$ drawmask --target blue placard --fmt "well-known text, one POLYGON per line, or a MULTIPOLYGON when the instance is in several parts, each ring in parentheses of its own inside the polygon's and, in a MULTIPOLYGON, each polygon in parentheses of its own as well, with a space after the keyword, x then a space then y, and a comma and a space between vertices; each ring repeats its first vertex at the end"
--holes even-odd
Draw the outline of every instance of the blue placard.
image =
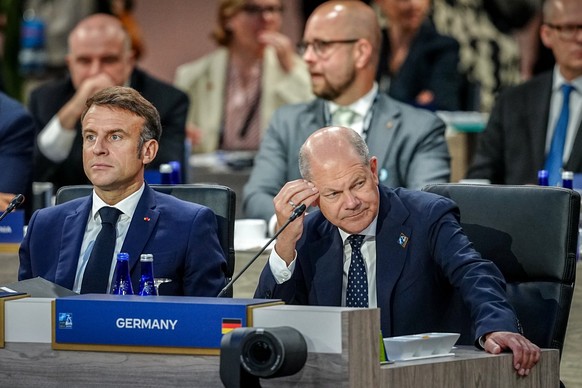
POLYGON ((16 210, 5 217, 0 223, 0 243, 21 243, 23 239, 24 217, 24 210, 16 210))
POLYGON ((55 342, 62 344, 85 344, 205 348, 219 349, 222 335, 234 327, 247 327, 247 306, 274 302, 274 300, 214 298, 155 296, 143 297, 139 296, 105 295, 89 294, 56 299, 55 330, 55 342))

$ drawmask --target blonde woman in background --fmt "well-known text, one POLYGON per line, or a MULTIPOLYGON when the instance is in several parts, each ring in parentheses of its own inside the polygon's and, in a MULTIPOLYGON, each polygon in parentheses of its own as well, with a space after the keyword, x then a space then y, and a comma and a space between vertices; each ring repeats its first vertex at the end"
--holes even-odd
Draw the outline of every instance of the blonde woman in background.
POLYGON ((190 105, 188 119, 188 136, 192 140, 194 152, 211 152, 218 149, 231 150, 257 150, 263 133, 274 111, 282 105, 301 102, 312 98, 309 73, 302 59, 295 53, 294 46, 288 37, 281 33, 283 5, 282 0, 221 0, 218 9, 218 24, 212 36, 221 47, 198 60, 179 66, 176 73, 175 84, 190 96, 190 105))

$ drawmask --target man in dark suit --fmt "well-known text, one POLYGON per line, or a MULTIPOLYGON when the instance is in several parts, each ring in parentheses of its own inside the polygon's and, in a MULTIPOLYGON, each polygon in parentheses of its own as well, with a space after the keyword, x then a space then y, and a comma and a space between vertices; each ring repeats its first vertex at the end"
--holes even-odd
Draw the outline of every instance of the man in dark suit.
POLYGON ((140 275, 140 253, 153 253, 156 277, 170 278, 171 282, 160 288, 160 293, 178 295, 216 296, 225 284, 225 258, 217 236, 216 216, 210 209, 156 192, 144 183, 144 167, 156 157, 161 130, 160 119, 155 107, 134 90, 126 87, 111 87, 98 92, 87 101, 85 112, 81 115, 83 146, 83 169, 95 188, 91 196, 71 201, 61 205, 42 209, 33 214, 25 238, 20 247, 19 281, 39 276, 75 291, 84 293, 84 281, 97 274, 86 271, 92 266, 94 246, 99 248, 103 217, 102 208, 112 208, 120 214, 115 227, 115 245, 105 259, 105 275, 99 292, 107 292, 113 274, 115 253, 129 252, 131 276, 134 288, 138 287, 140 275))
MULTIPOLYGON (((525 83, 512 88, 499 95, 491 114, 486 129, 480 136, 476 154, 467 175, 471 179, 489 179, 492 183, 511 184, 537 184, 537 171, 546 168, 553 138, 564 100, 562 89, 563 85, 573 86, 569 96, 569 116, 564 144, 562 150, 562 168, 567 171, 582 172, 582 29, 580 23, 582 19, 582 3, 578 0, 546 0, 543 11, 544 19, 540 32, 544 45, 553 51, 557 64, 552 72, 542 74, 525 83)), ((554 185, 559 182, 559 175, 549 184, 554 185)))
POLYGON ((375 12, 368 5, 358 1, 328 1, 318 7, 310 17, 306 26, 302 45, 304 50, 303 56, 310 70, 313 93, 320 97, 309 103, 284 106, 276 111, 261 143, 250 178, 244 189, 244 210, 247 217, 271 220, 274 213, 272 200, 286 182, 300 177, 297 159, 299 149, 309 135, 321 127, 329 125, 342 125, 352 128, 363 136, 373 153, 378 156, 380 182, 392 187, 405 187, 418 189, 429 183, 448 182, 450 173, 449 156, 445 135, 445 124, 430 112, 397 101, 378 91, 378 86, 375 82, 380 38, 380 30, 375 12))
POLYGON ((85 101, 96 92, 110 86, 130 86, 138 91, 157 108, 161 118, 163 130, 158 158, 148 168, 157 168, 159 164, 174 160, 182 161, 184 153, 185 124, 189 102, 185 94, 172 86, 156 79, 135 67, 135 61, 129 38, 118 19, 110 15, 96 14, 82 20, 69 35, 69 52, 67 60, 70 76, 41 86, 32 92, 29 103, 30 110, 34 117, 39 131, 37 138, 37 154, 35 160, 35 180, 53 182, 56 188, 66 185, 87 183, 82 167, 82 149, 81 128, 79 120, 85 101))
POLYGON ((469 308, 475 329, 475 342, 491 353, 499 353, 503 348, 514 351, 514 366, 520 375, 526 375, 539 358, 539 349, 520 334, 516 315, 506 299, 503 276, 492 262, 481 258, 462 231, 458 222, 458 209, 450 199, 423 192, 389 188, 379 184, 377 158, 369 156, 367 145, 353 130, 341 127, 326 127, 312 134, 300 150, 299 162, 303 178, 289 182, 283 187, 274 200, 279 227, 285 222, 297 205, 316 205, 321 209, 290 223, 280 235, 260 278, 255 296, 263 298, 282 298, 286 303, 354 307, 379 307, 381 311, 381 326, 384 337, 435 331, 444 328, 442 319, 450 303, 451 288, 460 290, 465 305, 469 308))
POLYGON ((1 171, 0 176, 0 212, 5 210, 8 205, 16 194, 23 194, 30 198, 32 179, 32 160, 35 132, 33 119, 21 104, 0 91, 0 167, 1 171))

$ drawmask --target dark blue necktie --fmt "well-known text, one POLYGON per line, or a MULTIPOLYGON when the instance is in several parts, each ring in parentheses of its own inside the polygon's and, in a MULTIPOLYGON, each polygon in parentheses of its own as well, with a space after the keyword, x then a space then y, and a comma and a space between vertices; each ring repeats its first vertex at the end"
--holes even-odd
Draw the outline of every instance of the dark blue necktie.
POLYGON ((561 87, 563 95, 563 104, 553 135, 549 152, 546 159, 545 168, 548 172, 549 177, 548 182, 550 186, 555 186, 561 182, 561 171, 563 164, 563 157, 569 118, 569 108, 570 94, 573 89, 573 86, 565 84, 561 87))
POLYGON ((346 291, 346 307, 368 307, 368 284, 365 263, 361 251, 361 247, 365 236, 361 235, 352 235, 347 238, 352 250, 350 268, 349 266, 348 281, 346 291))
POLYGON ((112 263, 116 239, 116 225, 119 215, 123 212, 113 207, 104 207, 99 210, 102 227, 96 239, 89 259, 83 275, 81 290, 81 294, 90 293, 107 293, 107 287, 109 280, 109 276, 112 263))

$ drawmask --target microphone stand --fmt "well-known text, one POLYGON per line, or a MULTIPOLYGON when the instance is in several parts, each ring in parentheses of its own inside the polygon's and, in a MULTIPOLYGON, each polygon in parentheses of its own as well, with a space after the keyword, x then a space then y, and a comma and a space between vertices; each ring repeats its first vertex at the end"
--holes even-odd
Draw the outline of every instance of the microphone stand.
POLYGON ((221 297, 231 288, 234 283, 256 260, 266 249, 278 236, 288 225, 303 213, 306 209, 306 204, 301 205, 296 207, 289 218, 285 223, 275 234, 244 267, 220 292, 216 297, 221 297))
POLYGON ((6 209, 0 216, 0 221, 1 221, 10 213, 14 210, 21 204, 24 202, 24 195, 20 194, 17 194, 11 201, 10 203, 6 209))

